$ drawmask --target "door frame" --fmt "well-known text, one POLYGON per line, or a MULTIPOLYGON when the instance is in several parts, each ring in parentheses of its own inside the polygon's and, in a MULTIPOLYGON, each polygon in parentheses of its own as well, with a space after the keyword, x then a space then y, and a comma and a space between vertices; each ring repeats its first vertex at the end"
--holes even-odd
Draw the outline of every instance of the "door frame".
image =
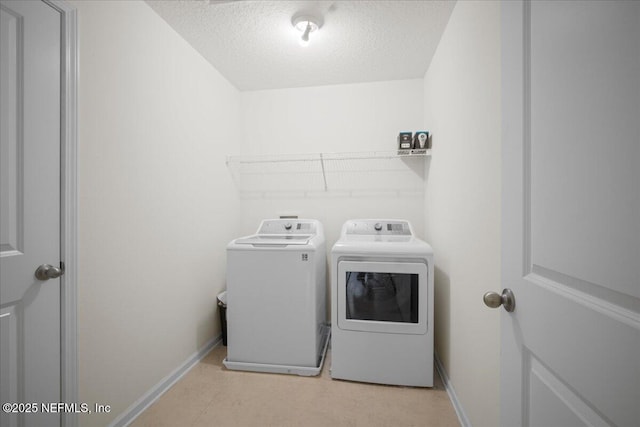
MULTIPOLYGON (((61 316, 61 338, 60 394, 62 402, 73 403, 78 401, 77 360, 77 278, 78 271, 77 240, 78 205, 77 184, 77 82, 79 71, 77 17, 76 8, 63 0, 41 0, 61 14, 61 132, 60 139, 61 149, 60 160, 61 180, 60 184, 61 192, 60 208, 61 228, 61 242, 60 255, 65 267, 65 273, 61 278, 60 312, 61 316)), ((74 427, 78 425, 76 414, 62 412, 61 426, 74 427)))

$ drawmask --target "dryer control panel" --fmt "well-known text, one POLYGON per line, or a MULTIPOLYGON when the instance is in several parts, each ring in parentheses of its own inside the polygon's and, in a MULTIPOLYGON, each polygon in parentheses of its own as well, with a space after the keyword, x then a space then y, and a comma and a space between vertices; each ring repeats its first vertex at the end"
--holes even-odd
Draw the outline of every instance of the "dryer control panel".
POLYGON ((411 226, 408 221, 400 220, 352 220, 345 223, 342 234, 369 235, 386 235, 409 236, 413 235, 411 226))

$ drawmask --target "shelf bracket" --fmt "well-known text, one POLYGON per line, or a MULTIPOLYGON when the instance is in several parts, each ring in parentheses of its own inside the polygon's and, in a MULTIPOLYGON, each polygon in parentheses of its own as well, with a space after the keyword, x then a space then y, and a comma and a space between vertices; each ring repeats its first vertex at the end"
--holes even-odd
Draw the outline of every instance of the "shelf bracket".
POLYGON ((329 190, 328 189, 326 177, 324 161, 323 153, 320 153, 320 158, 322 173, 324 184, 324 188, 325 192, 329 190))

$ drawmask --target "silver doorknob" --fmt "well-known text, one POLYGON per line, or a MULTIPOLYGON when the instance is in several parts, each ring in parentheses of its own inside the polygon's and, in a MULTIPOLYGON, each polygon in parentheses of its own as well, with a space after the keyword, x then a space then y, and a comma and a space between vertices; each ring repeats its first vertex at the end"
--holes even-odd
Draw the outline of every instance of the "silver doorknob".
POLYGON ((515 308, 515 297, 512 291, 508 288, 503 290, 501 295, 495 292, 488 292, 484 294, 483 299, 485 305, 491 308, 499 308, 502 304, 507 312, 513 312, 515 308))
POLYGON ((35 272, 35 277, 39 280, 46 280, 58 278, 64 274, 64 270, 60 268, 47 264, 44 264, 39 266, 35 272))

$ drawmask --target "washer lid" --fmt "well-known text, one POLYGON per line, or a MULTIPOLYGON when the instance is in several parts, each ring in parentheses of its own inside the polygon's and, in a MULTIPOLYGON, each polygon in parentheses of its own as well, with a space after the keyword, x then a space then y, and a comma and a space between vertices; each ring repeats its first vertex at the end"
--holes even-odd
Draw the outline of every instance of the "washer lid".
POLYGON ((236 244, 250 244, 256 246, 267 246, 276 245, 280 246, 285 245, 307 245, 312 237, 312 235, 292 234, 280 235, 270 234, 259 234, 237 239, 235 241, 236 244))

